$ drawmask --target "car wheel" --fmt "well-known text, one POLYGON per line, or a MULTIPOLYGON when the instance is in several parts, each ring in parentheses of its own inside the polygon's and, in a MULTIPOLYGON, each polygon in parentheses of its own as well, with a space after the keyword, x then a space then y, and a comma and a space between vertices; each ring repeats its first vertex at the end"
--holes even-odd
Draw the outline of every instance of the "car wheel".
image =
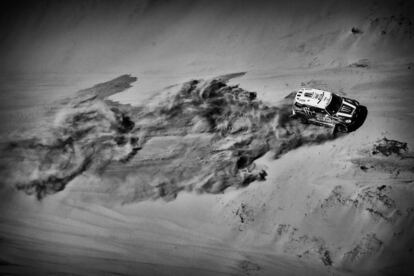
POLYGON ((298 115, 298 117, 299 121, 303 124, 308 124, 309 123, 307 118, 303 115, 298 115))
POLYGON ((338 125, 335 125, 334 132, 334 134, 340 133, 344 133, 348 132, 348 128, 344 125, 340 124, 336 124, 338 125))

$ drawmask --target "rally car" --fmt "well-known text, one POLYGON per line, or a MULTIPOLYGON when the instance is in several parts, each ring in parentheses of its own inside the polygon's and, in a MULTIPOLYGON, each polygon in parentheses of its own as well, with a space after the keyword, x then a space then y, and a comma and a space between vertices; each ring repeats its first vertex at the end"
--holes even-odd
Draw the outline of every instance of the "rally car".
POLYGON ((311 123, 331 127, 333 128, 334 132, 349 132, 357 122, 360 114, 360 105, 358 101, 348 98, 340 96, 334 93, 322 90, 310 88, 302 88, 296 92, 292 109, 293 117, 300 119, 304 123, 311 123))

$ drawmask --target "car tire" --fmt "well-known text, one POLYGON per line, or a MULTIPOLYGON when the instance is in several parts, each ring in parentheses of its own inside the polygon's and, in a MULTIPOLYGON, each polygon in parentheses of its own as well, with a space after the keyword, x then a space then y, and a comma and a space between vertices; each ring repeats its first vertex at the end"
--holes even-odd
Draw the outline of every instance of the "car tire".
POLYGON ((342 124, 339 124, 335 125, 333 133, 334 133, 334 135, 338 134, 339 133, 346 133, 348 132, 348 128, 344 125, 342 124))
POLYGON ((303 124, 308 124, 309 122, 307 118, 306 117, 306 116, 299 114, 298 113, 297 117, 299 121, 303 124))

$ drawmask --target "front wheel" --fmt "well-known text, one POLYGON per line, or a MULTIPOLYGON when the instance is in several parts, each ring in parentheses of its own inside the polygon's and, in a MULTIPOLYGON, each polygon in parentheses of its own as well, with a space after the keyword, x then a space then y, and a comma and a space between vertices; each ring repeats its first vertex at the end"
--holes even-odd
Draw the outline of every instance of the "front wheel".
POLYGON ((339 133, 344 133, 348 132, 348 128, 344 125, 340 124, 336 124, 338 125, 335 125, 333 133, 334 133, 334 135, 338 134, 339 133))

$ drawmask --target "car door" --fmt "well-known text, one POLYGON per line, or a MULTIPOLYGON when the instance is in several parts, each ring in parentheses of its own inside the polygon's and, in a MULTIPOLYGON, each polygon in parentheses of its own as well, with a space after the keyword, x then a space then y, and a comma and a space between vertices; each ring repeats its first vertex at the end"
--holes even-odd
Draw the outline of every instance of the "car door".
POLYGON ((331 125, 333 122, 332 118, 331 117, 327 112, 326 110, 322 109, 319 108, 315 117, 316 117, 317 121, 327 125, 331 125))

